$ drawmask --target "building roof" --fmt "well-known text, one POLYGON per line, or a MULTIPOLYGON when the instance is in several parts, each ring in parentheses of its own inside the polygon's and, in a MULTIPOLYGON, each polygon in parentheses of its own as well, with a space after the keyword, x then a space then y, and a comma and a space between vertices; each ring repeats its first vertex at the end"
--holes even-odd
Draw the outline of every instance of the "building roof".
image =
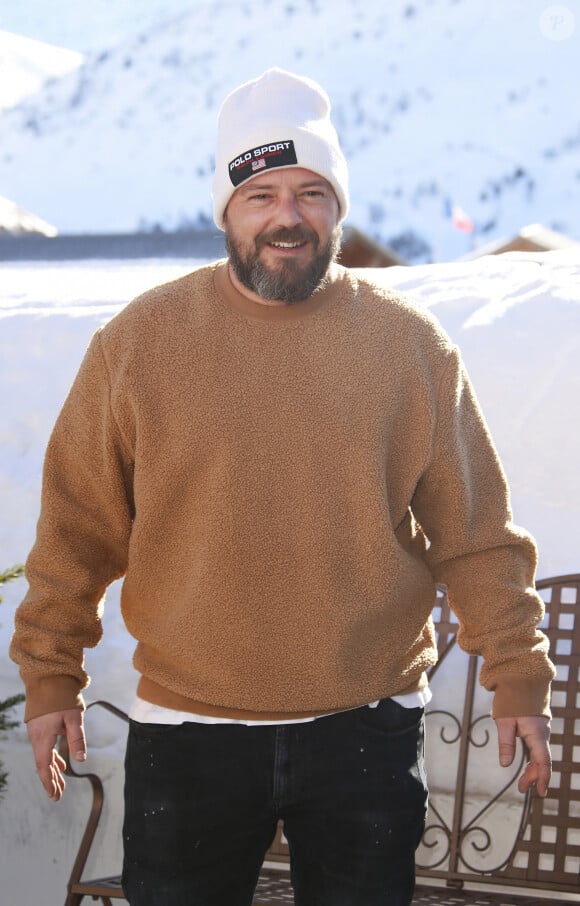
POLYGON ((375 241, 356 228, 350 226, 344 228, 340 254, 338 259, 341 264, 347 267, 384 267, 409 264, 392 249, 375 241))
POLYGON ((580 253, 580 242, 540 224, 531 224, 521 229, 518 234, 510 238, 504 238, 476 247, 458 260, 465 261, 489 255, 499 254, 507 252, 538 252, 572 248, 577 248, 580 253))

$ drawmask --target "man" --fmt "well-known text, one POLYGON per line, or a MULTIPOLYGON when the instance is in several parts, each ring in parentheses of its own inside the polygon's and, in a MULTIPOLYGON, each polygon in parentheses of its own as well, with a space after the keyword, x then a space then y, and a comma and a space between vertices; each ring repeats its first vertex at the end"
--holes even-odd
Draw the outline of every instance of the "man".
POLYGON ((493 692, 501 764, 512 762, 517 735, 525 739, 531 756, 519 785, 545 795, 549 779, 549 688, 553 670, 541 631, 542 602, 533 589, 536 550, 530 537, 512 524, 506 482, 457 350, 429 314, 337 266, 335 259, 348 206, 347 168, 331 121, 328 97, 315 82, 275 69, 229 94, 220 112, 213 198, 216 223, 225 230, 229 257, 138 298, 94 336, 47 449, 39 533, 26 568, 31 589, 18 611, 11 651, 27 684, 27 725, 42 783, 53 800, 63 795, 63 763, 54 750, 57 735, 66 733, 72 755, 84 760, 82 649, 100 641, 100 599, 109 583, 123 575, 122 608, 127 627, 137 640, 134 662, 141 675, 132 711, 126 762, 123 884, 132 906, 240 906, 250 904, 262 860, 280 817, 285 820, 297 906, 403 906, 413 899, 415 849, 423 831, 426 801, 423 755, 423 709, 429 698, 425 670, 437 659, 430 616, 438 582, 447 584, 465 650, 484 654, 482 683, 493 692))

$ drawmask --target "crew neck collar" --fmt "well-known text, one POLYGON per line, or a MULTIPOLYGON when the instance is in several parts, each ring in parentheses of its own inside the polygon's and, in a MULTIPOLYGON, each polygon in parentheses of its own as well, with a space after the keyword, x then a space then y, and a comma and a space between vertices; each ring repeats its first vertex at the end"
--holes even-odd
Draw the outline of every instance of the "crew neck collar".
POLYGON ((237 290, 230 278, 228 260, 220 261, 214 272, 214 285, 220 298, 229 306, 247 317, 270 321, 284 321, 301 319, 326 306, 335 297, 337 286, 343 282, 344 276, 342 269, 333 262, 330 267, 324 282, 311 296, 302 301, 294 303, 281 305, 271 305, 250 299, 237 290))

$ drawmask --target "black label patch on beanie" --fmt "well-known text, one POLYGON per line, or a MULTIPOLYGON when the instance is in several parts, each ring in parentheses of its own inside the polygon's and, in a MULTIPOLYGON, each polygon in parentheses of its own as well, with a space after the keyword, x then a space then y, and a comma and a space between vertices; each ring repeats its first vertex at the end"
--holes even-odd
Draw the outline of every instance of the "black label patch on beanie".
POLYGON ((286 141, 270 142, 244 152, 229 163, 228 168, 231 182, 236 187, 252 176, 269 169, 297 164, 297 158, 293 140, 284 140, 286 141))

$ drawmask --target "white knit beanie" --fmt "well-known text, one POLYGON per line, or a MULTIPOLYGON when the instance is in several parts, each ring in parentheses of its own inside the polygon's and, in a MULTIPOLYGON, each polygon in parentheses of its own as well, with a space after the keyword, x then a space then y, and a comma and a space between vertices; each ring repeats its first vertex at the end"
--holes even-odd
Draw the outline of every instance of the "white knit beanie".
POLYGON ((215 222, 220 229, 224 229, 224 213, 230 198, 240 184, 273 168, 300 167, 310 170, 326 179, 334 189, 340 206, 340 219, 344 220, 348 211, 348 173, 346 161, 339 145, 336 131, 330 120, 330 101, 325 91, 315 81, 272 67, 258 78, 241 85, 226 97, 219 112, 215 170, 212 192, 215 222))

